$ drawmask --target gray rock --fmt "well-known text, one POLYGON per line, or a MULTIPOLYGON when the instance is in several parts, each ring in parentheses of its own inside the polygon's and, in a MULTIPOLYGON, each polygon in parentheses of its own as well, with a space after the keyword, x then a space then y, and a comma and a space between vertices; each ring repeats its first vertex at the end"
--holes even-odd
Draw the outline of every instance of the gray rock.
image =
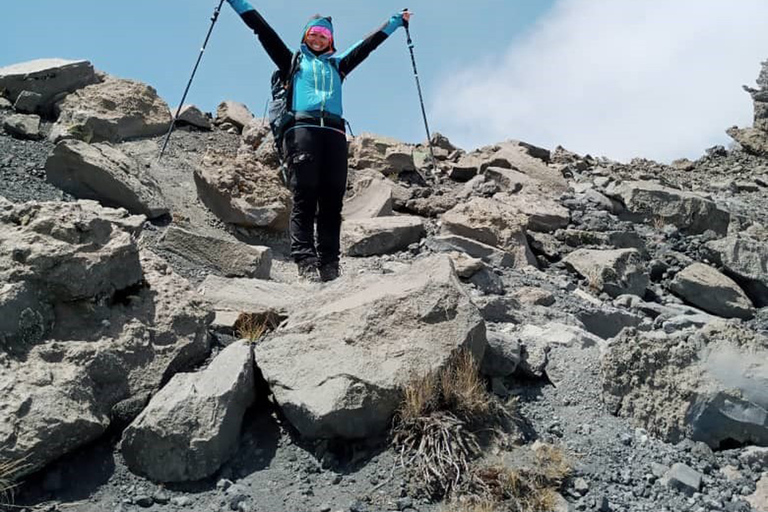
POLYGON ((768 416, 764 405, 768 402, 768 389, 764 384, 768 375, 768 338, 734 325, 721 321, 711 323, 701 330, 669 336, 659 333, 636 333, 626 331, 612 341, 602 363, 604 399, 611 412, 632 418, 650 432, 668 441, 677 442, 686 437, 706 443, 715 450, 723 441, 768 445, 768 416))
POLYGON ((491 269, 484 266, 479 271, 474 273, 468 280, 473 285, 484 294, 504 295, 505 289, 503 281, 501 277, 491 269))
POLYGON ((581 275, 589 280, 589 287, 597 291, 604 291, 613 297, 625 294, 631 294, 643 297, 650 280, 646 267, 639 251, 633 249, 597 250, 579 249, 566 256, 563 260, 565 264, 572 268, 581 275))
POLYGON ((603 339, 609 339, 617 335, 624 329, 628 327, 638 327, 642 321, 642 316, 622 309, 605 306, 600 306, 595 308, 587 308, 578 312, 577 317, 588 331, 603 339))
POLYGON ((40 103, 43 108, 48 109, 52 106, 53 102, 63 94, 69 93, 91 84, 97 83, 98 79, 91 63, 83 60, 43 59, 40 59, 0 68, 0 90, 5 90, 6 97, 12 102, 16 102, 20 94, 25 91, 40 95, 40 103))
POLYGON ((252 345, 242 341, 226 347, 206 369, 198 373, 178 374, 154 396, 147 407, 124 432, 121 447, 126 463, 131 470, 160 482, 175 482, 196 481, 214 474, 234 453, 237 448, 242 419, 246 409, 255 401, 255 390, 252 345))
POLYGON ((499 184, 503 191, 511 193, 516 193, 522 190, 527 186, 537 184, 536 180, 521 172, 513 169, 508 169, 500 167, 488 167, 483 174, 487 179, 492 180, 499 184))
POLYGON ((344 254, 351 256, 368 256, 386 254, 403 250, 413 243, 417 243, 425 234, 424 222, 421 218, 413 216, 389 216, 345 221, 342 226, 341 242, 344 254))
POLYGON ((215 123, 217 125, 222 125, 226 123, 229 123, 234 126, 240 131, 252 121, 254 116, 249 110, 247 106, 241 103, 228 100, 221 103, 217 108, 215 123))
POLYGON ((270 275, 272 260, 272 250, 268 247, 248 245, 240 242, 222 239, 191 232, 175 226, 169 226, 158 243, 158 247, 164 250, 180 256, 196 265, 207 267, 212 267, 226 277, 242 277, 268 279, 270 275))
POLYGON ((9 110, 13 108, 13 103, 12 103, 4 97, 0 96, 0 110, 9 110))
POLYGON ((116 142, 143 137, 150 137, 165 134, 169 128, 172 118, 168 105, 158 96, 155 89, 142 83, 108 76, 104 82, 87 86, 68 95, 56 105, 60 115, 48 138, 54 142, 64 139, 77 139, 86 142, 116 142))
POLYGON ((768 473, 763 473, 763 474, 759 481, 757 482, 755 492, 745 498, 755 511, 762 512, 768 510, 768 473))
POLYGON ((442 218, 444 234, 451 234, 466 237, 502 250, 512 255, 515 262, 515 267, 523 267, 529 265, 536 266, 536 261, 528 245, 525 228, 527 218, 511 207, 493 199, 475 197, 464 203, 460 204, 443 214, 442 218))
MULTIPOLYGON (((140 270, 147 285, 130 290, 124 304, 98 300, 91 296, 89 300, 56 302, 57 295, 42 294, 42 298, 55 305, 56 321, 45 342, 27 348, 24 358, 7 360, 0 369, 0 457, 4 460, 25 460, 20 477, 38 471, 51 462, 95 440, 107 430, 116 414, 114 410, 121 402, 156 392, 165 378, 201 362, 210 349, 207 327, 213 316, 204 311, 184 280, 173 274, 164 262, 147 251, 142 253, 140 270)), ((133 281, 135 273, 128 263, 120 265, 120 257, 107 263, 104 248, 95 252, 93 243, 69 252, 61 251, 59 267, 66 267, 74 262, 94 264, 95 277, 106 264, 117 266, 114 276, 103 289, 114 289, 116 283, 133 281)), ((93 293, 98 282, 71 274, 66 295, 93 293)), ((66 211, 72 204, 55 204, 59 212, 51 226, 55 226, 57 236, 67 239, 67 225, 72 222, 66 211)), ((87 236, 88 219, 81 214, 77 216, 78 236, 87 236)), ((119 239, 113 235, 111 251, 120 249, 119 239)), ((40 243, 41 235, 35 235, 40 247, 53 244, 40 243)), ((52 264, 57 261, 50 252, 47 261, 52 264)), ((33 259, 40 262, 46 259, 32 253, 33 259)), ((34 222, 30 228, 40 230, 41 225, 34 222)), ((43 221, 43 215, 38 214, 37 222, 43 221)), ((0 317, 6 315, 0 306, 0 317)))
POLYGON ((481 157, 487 160, 494 167, 500 167, 515 170, 531 178, 532 182, 524 185, 529 193, 534 191, 551 198, 557 197, 567 190, 567 184, 561 173, 557 170, 548 166, 549 156, 549 151, 519 141, 509 140, 480 150, 481 157))
POLYGON ((754 128, 738 128, 734 126, 726 130, 726 133, 738 143, 743 149, 752 154, 763 157, 768 157, 768 132, 754 128))
POLYGON ((749 446, 751 447, 744 448, 739 455, 739 461, 748 466, 768 467, 768 447, 749 446))
POLYGON ((22 91, 18 96, 14 105, 14 109, 18 112, 28 114, 33 114, 42 110, 44 103, 44 99, 41 93, 26 91, 22 91))
POLYGON ((402 386, 412 378, 444 367, 459 350, 466 349, 481 362, 486 345, 485 326, 476 308, 462 290, 447 256, 433 256, 416 261, 411 267, 393 274, 346 276, 306 297, 284 325, 255 347, 256 361, 288 420, 307 438, 364 438, 380 434, 385 430, 400 400, 402 386))
POLYGON ((670 285, 670 289, 676 294, 688 302, 710 313, 727 318, 751 318, 753 314, 752 303, 735 282, 708 265, 695 263, 678 272, 670 285))
POLYGON ((494 247, 472 239, 456 235, 442 235, 444 236, 429 237, 426 241, 427 247, 433 251, 438 252, 450 252, 457 251, 465 253, 472 257, 477 258, 493 266, 502 267, 515 267, 515 257, 511 254, 494 247))
POLYGON ((90 144, 77 140, 66 140, 59 143, 47 160, 45 166, 47 181, 77 198, 97 200, 105 206, 126 208, 129 212, 155 218, 169 213, 169 208, 157 182, 139 162, 109 144, 90 144))
POLYGON ((604 246, 614 249, 622 249, 633 248, 638 250, 645 255, 647 251, 644 240, 636 232, 616 231, 599 232, 573 229, 566 229, 564 230, 558 230, 555 234, 556 238, 571 247, 592 246, 604 246))
POLYGON ((705 253, 711 260, 724 267, 729 276, 738 282, 757 307, 763 307, 768 306, 768 243, 764 240, 760 240, 746 236, 730 236, 723 239, 709 242, 705 244, 705 253))
POLYGON ((291 193, 281 182, 276 172, 259 163, 254 155, 246 152, 240 153, 234 160, 228 155, 209 152, 203 159, 203 165, 195 170, 193 174, 198 196, 203 203, 222 221, 239 226, 263 228, 275 231, 283 231, 288 227, 291 207, 291 193))
POLYGON ((502 193, 494 195, 494 199, 513 208, 522 214, 527 218, 526 227, 528 231, 549 232, 553 232, 559 229, 567 226, 570 220, 570 215, 568 210, 553 200, 541 195, 534 195, 525 193, 512 195, 502 193))
POLYGON ((467 279, 472 277, 475 274, 485 268, 485 264, 479 259, 473 258, 462 252, 451 252, 449 255, 454 266, 454 268, 458 277, 467 279))
POLYGON ((349 145, 349 164, 351 169, 367 169, 377 171, 384 175, 396 177, 403 171, 412 171, 416 169, 412 148, 395 139, 385 137, 367 133, 362 133, 353 139, 349 145))
POLYGON ((552 322, 542 327, 528 324, 523 326, 517 333, 522 347, 522 358, 519 369, 526 374, 537 377, 542 377, 547 367, 550 351, 555 347, 567 347, 586 348, 604 345, 601 339, 579 327, 552 322))
POLYGON ((515 372, 521 360, 521 347, 519 341, 516 337, 501 332, 488 330, 487 335, 488 344, 481 366, 481 372, 485 375, 491 377, 506 377, 515 372))
POLYGON ((484 320, 490 322, 503 323, 507 322, 512 323, 516 323, 520 321, 521 313, 520 315, 521 305, 517 300, 507 295, 508 296, 489 296, 473 297, 473 300, 477 306, 484 320))
POLYGON ((185 123, 205 130, 211 130, 213 126, 210 118, 203 113, 199 108, 194 105, 183 105, 176 119, 177 122, 185 123))
POLYGON ((702 475, 687 465, 680 463, 675 463, 665 476, 666 485, 671 488, 676 489, 689 495, 699 491, 701 487, 702 475))
POLYGON ((468 155, 464 155, 459 161, 452 164, 448 173, 448 176, 455 181, 462 182, 466 182, 480 173, 481 164, 482 162, 476 156, 468 155))
POLYGON ((393 192, 393 188, 391 182, 380 176, 375 176, 367 175, 362 178, 357 180, 354 185, 352 195, 344 201, 342 212, 342 216, 344 220, 356 220, 370 218, 391 216, 393 212, 393 200, 392 196, 393 192))
POLYGON ((16 138, 23 139, 37 140, 42 138, 40 130, 40 117, 36 115, 15 114, 7 117, 3 122, 3 129, 12 136, 16 138))
POLYGON ((309 293, 311 287, 307 285, 282 283, 260 279, 230 278, 223 278, 216 276, 208 276, 200 286, 199 290, 205 300, 218 312, 242 312, 260 315, 266 314, 272 311, 284 315, 290 314, 298 304, 295 299, 297 294, 309 293))
POLYGON ((541 306, 552 306, 555 302, 555 298, 553 294, 546 290, 540 288, 528 287, 522 287, 515 290, 511 295, 522 304, 541 306))
POLYGON ((719 208, 713 201, 693 193, 666 187, 653 182, 644 181, 614 183, 606 189, 606 193, 610 196, 620 200, 627 210, 623 215, 630 220, 637 221, 671 224, 690 234, 699 234, 709 230, 721 235, 726 235, 730 221, 730 214, 726 211, 719 208))

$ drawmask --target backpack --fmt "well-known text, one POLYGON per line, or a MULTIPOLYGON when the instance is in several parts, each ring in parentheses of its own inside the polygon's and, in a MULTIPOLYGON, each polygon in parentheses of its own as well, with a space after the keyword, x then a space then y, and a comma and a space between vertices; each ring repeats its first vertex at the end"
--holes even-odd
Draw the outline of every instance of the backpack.
POLYGON ((297 51, 292 58, 288 73, 285 77, 281 74, 280 70, 276 70, 271 77, 271 99, 268 105, 268 118, 280 164, 280 175, 284 185, 289 186, 288 172, 283 153, 283 139, 286 129, 293 118, 292 102, 293 84, 293 77, 298 69, 301 56, 301 52, 297 51))

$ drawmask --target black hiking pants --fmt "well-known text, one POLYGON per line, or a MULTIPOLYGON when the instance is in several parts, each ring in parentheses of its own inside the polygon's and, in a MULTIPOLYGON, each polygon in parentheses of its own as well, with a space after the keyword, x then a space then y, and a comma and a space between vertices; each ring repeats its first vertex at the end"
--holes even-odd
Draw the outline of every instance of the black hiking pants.
POLYGON ((341 211, 346 188, 348 165, 348 157, 346 136, 343 131, 325 127, 311 126, 296 126, 285 133, 283 144, 283 150, 290 172, 290 186, 293 193, 293 205, 290 221, 291 255, 296 263, 313 257, 321 265, 338 263, 340 256, 341 211), (317 227, 317 235, 315 243, 315 223, 317 227))

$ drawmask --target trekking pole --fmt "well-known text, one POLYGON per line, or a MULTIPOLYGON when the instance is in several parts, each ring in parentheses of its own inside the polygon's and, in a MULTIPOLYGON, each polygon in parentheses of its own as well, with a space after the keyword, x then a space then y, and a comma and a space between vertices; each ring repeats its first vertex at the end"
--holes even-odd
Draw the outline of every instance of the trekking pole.
MULTIPOLYGON (((409 49, 419 97, 424 123, 427 134, 427 139, 431 157, 433 168, 436 172, 438 170, 437 163, 434 154, 431 138, 431 134, 428 123, 427 118, 420 81, 417 69, 414 52, 414 46, 409 29, 409 21, 403 20, 405 30, 407 37, 407 44, 409 49)), ((402 11, 407 12, 407 8, 402 11)))
POLYGON ((218 7, 215 10, 211 18, 211 24, 200 52, 188 83, 184 92, 176 113, 173 118, 157 161, 160 161, 165 151, 179 115, 201 60, 207 46, 208 42, 220 13, 224 0, 220 0, 218 7))

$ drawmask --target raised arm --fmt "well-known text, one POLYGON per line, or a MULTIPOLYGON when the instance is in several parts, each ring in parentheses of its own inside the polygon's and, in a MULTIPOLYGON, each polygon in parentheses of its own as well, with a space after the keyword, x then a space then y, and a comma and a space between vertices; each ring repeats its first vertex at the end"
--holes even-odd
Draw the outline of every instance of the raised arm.
POLYGON ((404 25, 403 13, 399 13, 390 17, 390 19, 375 31, 351 47, 338 57, 339 69, 340 74, 345 77, 362 62, 398 28, 404 25))
POLYGON ((285 44, 274 30, 258 12, 245 0, 227 0, 227 1, 248 26, 254 31, 265 50, 281 72, 287 73, 291 66, 292 52, 285 44))

